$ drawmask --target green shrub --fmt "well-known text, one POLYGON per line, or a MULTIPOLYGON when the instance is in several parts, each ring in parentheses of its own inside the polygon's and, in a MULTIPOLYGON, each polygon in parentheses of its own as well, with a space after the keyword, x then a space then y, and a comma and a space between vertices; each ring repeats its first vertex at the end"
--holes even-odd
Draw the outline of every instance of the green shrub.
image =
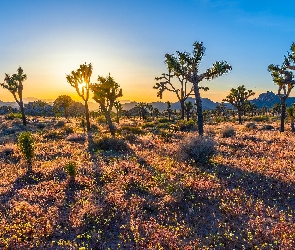
POLYGON ((10 113, 4 117, 8 120, 21 119, 22 118, 22 114, 20 113, 10 113))
POLYGON ((65 126, 63 129, 63 131, 67 134, 69 134, 74 133, 74 129, 68 126, 65 126))
POLYGON ((226 138, 235 136, 235 131, 233 127, 229 126, 225 126, 221 131, 221 134, 223 138, 226 138))
POLYGON ((164 131, 166 130, 161 130, 159 135, 161 139, 162 138, 165 142, 168 142, 172 139, 174 134, 170 132, 164 131))
POLYGON ((100 115, 97 119, 97 122, 100 124, 106 123, 106 119, 104 115, 100 115))
POLYGON ((138 127, 136 126, 131 126, 126 125, 122 126, 120 130, 123 131, 124 131, 135 134, 139 135, 144 133, 144 131, 138 127))
POLYGON ((27 162, 29 166, 28 170, 31 170, 31 167, 34 155, 34 138, 33 138, 31 133, 29 132, 22 132, 18 137, 18 146, 23 156, 27 162))
POLYGON ((165 123, 170 122, 168 118, 159 118, 158 121, 160 123, 165 123))
POLYGON ((159 123, 156 127, 160 129, 169 129, 171 124, 169 123, 159 123))
POLYGON ((147 122, 143 124, 142 127, 143 128, 151 128, 155 127, 157 123, 155 122, 147 122))
POLYGON ((77 164, 74 162, 70 162, 65 165, 65 170, 68 175, 73 178, 76 176, 77 168, 77 164))
POLYGON ((215 143, 212 138, 204 136, 200 136, 196 137, 187 137, 180 145, 178 149, 177 155, 183 160, 187 161, 194 160, 195 162, 202 163, 206 163, 216 152, 215 147, 215 143))
POLYGON ((183 132, 196 131, 197 129, 196 125, 194 120, 190 119, 189 121, 182 120, 178 121, 176 125, 177 125, 178 129, 183 132))
POLYGON ((129 149, 128 145, 126 143, 123 139, 120 139, 112 137, 104 136, 104 137, 97 139, 94 140, 92 147, 93 150, 99 150, 109 151, 111 150, 124 152, 122 151, 128 151, 129 149))
POLYGON ((269 121, 269 117, 267 116, 257 116, 253 117, 250 119, 256 122, 258 122, 269 121))

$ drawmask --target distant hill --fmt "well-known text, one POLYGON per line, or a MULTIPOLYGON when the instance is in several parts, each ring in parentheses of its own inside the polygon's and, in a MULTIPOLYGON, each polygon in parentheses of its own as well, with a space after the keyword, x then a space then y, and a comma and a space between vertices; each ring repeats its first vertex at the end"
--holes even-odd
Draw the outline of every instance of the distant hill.
MULTIPOLYGON (((256 98, 251 101, 251 103, 256 105, 259 108, 265 107, 270 108, 272 108, 276 103, 280 103, 281 102, 279 96, 271 91, 267 91, 266 93, 262 93, 256 98)), ((295 97, 288 97, 286 101, 287 106, 291 106, 294 102, 295 104, 295 97)))
MULTIPOLYGON (((207 98, 202 98, 203 108, 205 110, 215 109, 215 107, 219 104, 216 102, 214 102, 207 98)), ((155 108, 158 108, 160 112, 161 111, 165 110, 167 108, 167 104, 164 102, 160 102, 160 101, 158 102, 153 102, 149 103, 155 108)), ((131 102, 129 103, 122 104, 124 110, 128 110, 132 108, 139 103, 135 102, 131 102)), ((174 109, 178 110, 181 108, 180 103, 181 102, 173 102, 175 103, 171 103, 171 107, 174 111, 174 109)), ((189 97, 186 101, 186 102, 191 101, 193 104, 195 101, 195 99, 191 97, 189 97)))

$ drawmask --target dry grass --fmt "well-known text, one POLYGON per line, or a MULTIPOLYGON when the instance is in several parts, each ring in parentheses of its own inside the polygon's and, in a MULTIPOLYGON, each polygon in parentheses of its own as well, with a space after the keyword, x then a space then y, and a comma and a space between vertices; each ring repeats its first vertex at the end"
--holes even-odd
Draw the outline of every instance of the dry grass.
MULTIPOLYGON (((219 126, 206 126, 206 131, 215 131, 210 135, 216 142, 217 153, 210 162, 196 165, 192 162, 184 162, 175 157, 178 146, 189 135, 195 135, 196 132, 185 133, 177 132, 167 141, 160 136, 148 133, 136 136, 136 142, 132 143, 126 140, 129 148, 126 152, 109 151, 104 153, 93 150, 93 139, 106 134, 85 135, 85 140, 67 140, 69 135, 53 121, 48 120, 45 127, 40 130, 33 124, 29 124, 28 129, 32 131, 36 141, 35 161, 33 166, 34 174, 27 176, 25 162, 21 157, 16 145, 16 139, 20 129, 13 134, 3 135, 0 140, 0 249, 175 249, 295 249, 295 164, 295 136, 289 131, 281 133, 276 130, 269 131, 259 129, 264 125, 257 123, 257 129, 245 129, 244 125, 223 124, 219 126), (217 132, 227 125, 233 125, 236 133, 234 137, 224 138, 217 132), (65 171, 65 166, 70 162, 76 162, 77 172, 73 183, 65 171), (48 136, 52 131, 56 132, 55 136, 48 136)), ((78 121, 73 120, 67 124, 76 134, 83 133, 78 121)), ((6 129, 13 125, 6 122, 6 129)), ((99 127, 99 131, 104 131, 104 127, 99 127)))

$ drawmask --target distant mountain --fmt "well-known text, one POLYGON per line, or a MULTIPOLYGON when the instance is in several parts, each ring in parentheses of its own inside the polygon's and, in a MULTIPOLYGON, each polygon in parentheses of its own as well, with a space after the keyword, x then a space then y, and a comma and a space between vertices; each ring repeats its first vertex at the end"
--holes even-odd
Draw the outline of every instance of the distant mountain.
MULTIPOLYGON (((215 102, 214 102, 207 98, 202 98, 203 110, 206 110, 215 109, 215 107, 219 104, 215 102)), ((152 102, 150 103, 154 108, 158 108, 159 111, 162 111, 166 109, 167 108, 167 104, 164 102, 152 102)), ((128 110, 132 108, 139 103, 136 102, 132 102, 128 103, 122 104, 122 106, 124 110, 128 110)), ((171 107, 174 111, 174 109, 179 110, 181 107, 180 102, 174 102, 176 103, 171 103, 171 107)), ((195 103, 195 99, 191 97, 189 97, 186 101, 186 102, 190 101, 193 103, 195 103)))
MULTIPOLYGON (((270 108, 272 108, 276 103, 280 103, 281 102, 279 96, 271 91, 267 91, 266 93, 262 93, 256 98, 251 101, 251 103, 256 105, 259 108, 265 107, 270 108)), ((295 97, 288 97, 286 101, 287 106, 291 106, 294 102, 295 104, 295 97)))
POLYGON ((6 102, 0 101, 0 107, 5 106, 11 106, 13 108, 19 108, 19 105, 15 102, 6 102))

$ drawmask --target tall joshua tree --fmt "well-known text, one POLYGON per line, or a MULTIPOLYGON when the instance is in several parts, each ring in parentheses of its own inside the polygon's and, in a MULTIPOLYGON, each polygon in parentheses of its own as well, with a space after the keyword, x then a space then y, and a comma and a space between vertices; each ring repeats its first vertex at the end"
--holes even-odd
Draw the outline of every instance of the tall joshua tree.
POLYGON ((123 96, 122 91, 120 88, 119 84, 115 82, 114 78, 110 76, 110 74, 106 77, 98 76, 98 80, 97 78, 98 83, 92 84, 91 85, 91 90, 93 91, 94 95, 93 99, 99 104, 102 111, 105 116, 108 125, 112 136, 115 136, 115 128, 112 122, 111 117, 111 112, 115 102, 119 97, 123 96))
POLYGON ((287 52, 287 56, 284 56, 284 61, 282 65, 281 66, 277 65, 270 64, 268 67, 268 71, 271 73, 274 83, 278 85, 278 96, 280 97, 281 103, 281 122, 280 131, 284 133, 284 122, 286 115, 286 100, 289 96, 293 88, 295 83, 294 76, 292 72, 295 68, 295 43, 293 42, 290 48, 290 51, 287 52))
POLYGON ((91 131, 90 130, 89 107, 88 109, 88 105, 89 96, 90 84, 90 78, 92 74, 92 65, 91 63, 87 65, 86 63, 81 65, 80 65, 79 69, 75 70, 77 71, 72 71, 71 74, 67 75, 66 77, 67 81, 71 86, 75 88, 79 96, 83 99, 85 108, 86 124, 87 132, 91 131))
POLYGON ((17 70, 17 73, 16 73, 11 76, 10 75, 5 73, 5 76, 4 83, 0 83, 1 86, 11 92, 14 98, 18 105, 19 105, 22 116, 23 125, 26 126, 26 124, 27 124, 24 110, 23 97, 23 81, 27 79, 27 75, 26 75, 21 67, 20 66, 17 70))
POLYGON ((246 90, 246 89, 243 84, 242 86, 240 86, 236 89, 232 88, 230 91, 230 94, 226 96, 226 98, 221 101, 223 101, 228 102, 238 109, 238 116, 239 124, 242 124, 242 116, 243 112, 245 109, 248 102, 248 98, 256 94, 251 90, 246 90))
POLYGON ((177 51, 177 56, 170 54, 165 55, 167 65, 171 72, 177 75, 181 75, 185 79, 193 85, 193 90, 195 97, 197 107, 198 125, 198 133, 202 136, 204 132, 203 125, 202 102, 200 92, 201 89, 206 90, 209 88, 200 86, 200 82, 205 79, 210 80, 216 78, 225 74, 229 72, 233 68, 225 61, 217 61, 213 64, 211 68, 207 69, 204 73, 199 74, 199 67, 202 59, 205 54, 205 48, 202 42, 195 42, 193 45, 193 50, 192 55, 186 52, 181 52, 177 51))

